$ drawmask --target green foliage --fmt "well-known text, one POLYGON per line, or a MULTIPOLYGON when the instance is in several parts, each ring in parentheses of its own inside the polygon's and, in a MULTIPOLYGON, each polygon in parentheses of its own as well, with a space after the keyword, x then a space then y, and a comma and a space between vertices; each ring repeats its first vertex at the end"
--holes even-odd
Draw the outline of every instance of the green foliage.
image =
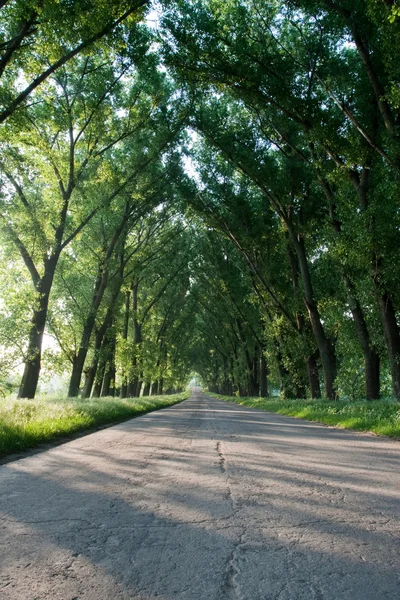
POLYGON ((0 99, 0 123, 11 118, 17 125, 20 118, 20 110, 25 104, 27 98, 45 82, 47 78, 71 61, 75 56, 88 57, 102 54, 105 50, 112 53, 114 60, 120 62, 132 57, 137 47, 140 36, 140 28, 137 23, 142 20, 148 1, 144 0, 138 3, 121 0, 112 0, 108 2, 101 0, 88 1, 84 0, 44 0, 39 2, 35 0, 10 0, 1 4, 0 41, 2 52, 0 67, 1 86, 0 99))
POLYGON ((395 23, 396 21, 400 16, 400 7, 394 5, 391 7, 391 11, 389 16, 388 17, 389 22, 391 23, 395 23))
MULTIPOLYGON (((48 375, 72 370, 70 394, 107 394, 114 388, 134 394, 181 389, 194 370, 212 390, 243 395, 258 394, 269 385, 280 390, 281 398, 317 396, 323 382, 326 397, 378 397, 392 386, 394 395, 400 398, 400 263, 398 259, 400 138, 398 132, 400 53, 397 4, 371 0, 350 2, 231 0, 162 0, 160 25, 153 29, 145 24, 148 1, 7 1, 1 9, 0 34, 0 150, 0 380, 6 383, 25 361, 24 381, 34 381, 42 365, 48 375), (51 347, 42 353, 42 336, 52 335, 51 347), (382 379, 368 377, 374 364, 382 379)), ((34 394, 25 383, 20 394, 34 394)))

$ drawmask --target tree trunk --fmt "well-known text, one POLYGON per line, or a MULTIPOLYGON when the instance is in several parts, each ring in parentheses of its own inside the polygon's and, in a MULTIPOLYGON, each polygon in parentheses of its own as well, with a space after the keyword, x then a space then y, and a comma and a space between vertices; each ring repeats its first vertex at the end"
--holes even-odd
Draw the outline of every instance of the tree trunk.
MULTIPOLYGON (((124 230, 127 218, 128 210, 128 203, 125 208, 125 212, 108 245, 98 266, 98 272, 93 293, 91 304, 84 326, 81 338, 77 359, 72 372, 70 382, 68 394, 69 397, 74 397, 78 395, 80 383, 85 362, 89 347, 90 340, 95 323, 98 311, 108 284, 109 274, 109 262, 115 250, 120 237, 124 230)), ((125 236, 122 242, 122 248, 118 273, 118 282, 113 283, 115 284, 112 303, 116 302, 119 294, 123 279, 124 265, 124 252, 125 236)))
POLYGON ((367 400, 372 400, 379 399, 380 395, 380 356, 374 348, 371 348, 369 353, 364 356, 365 377, 366 389, 366 396, 367 400))
POLYGON ((142 383, 142 382, 139 376, 136 376, 129 382, 128 387, 128 397, 139 397, 141 389, 142 383))
POLYGON ((242 397, 246 397, 248 395, 247 392, 246 388, 240 383, 238 384, 238 388, 239 396, 242 397))
POLYGON ((142 341, 142 332, 141 325, 138 318, 138 283, 133 283, 131 287, 132 301, 133 343, 136 346, 134 355, 132 359, 132 369, 134 376, 128 383, 127 393, 128 397, 138 397, 138 386, 140 391, 141 382, 138 374, 139 367, 138 362, 138 350, 142 341))
POLYGON ((102 388, 105 371, 106 365, 106 358, 102 352, 100 356, 96 375, 95 379, 95 383, 93 389, 92 397, 100 397, 102 388))
POLYGON ((263 350, 261 353, 260 364, 260 395, 263 399, 264 398, 268 397, 268 372, 267 365, 265 357, 263 350))
POLYGON ((111 380, 110 391, 109 395, 114 398, 117 394, 118 396, 117 391, 119 392, 120 391, 116 389, 116 371, 115 358, 114 358, 111 371, 111 380))
POLYGON ((112 376, 111 371, 108 364, 107 363, 105 370, 103 381, 103 384, 101 390, 101 397, 106 397, 111 395, 110 392, 112 384, 112 376))
POLYGON ((78 351, 78 356, 74 357, 73 366, 71 374, 68 392, 68 397, 74 397, 78 396, 79 392, 80 383, 88 348, 84 348, 80 347, 78 351))
POLYGON ((147 382, 144 386, 143 389, 143 397, 148 397, 150 394, 150 388, 151 384, 147 382))
POLYGON ((92 365, 91 366, 85 369, 84 372, 84 382, 82 390, 82 398, 88 398, 87 391, 89 394, 90 395, 94 380, 94 376, 93 372, 92 365))
POLYGON ((68 396, 71 397, 76 397, 79 393, 80 383, 85 362, 89 348, 90 340, 95 323, 98 310, 106 288, 108 278, 106 274, 103 270, 104 264, 99 264, 99 272, 96 281, 93 293, 90 309, 85 321, 81 337, 78 353, 74 362, 69 385, 68 396))
POLYGON ((89 398, 93 387, 94 382, 97 369, 98 361, 97 359, 95 366, 95 358, 91 365, 84 372, 85 379, 84 380, 84 384, 82 390, 82 398, 89 398))
MULTIPOLYGON (((237 317, 236 320, 237 328, 241 342, 242 347, 246 361, 247 369, 247 394, 245 391, 245 395, 252 396, 259 396, 259 387, 257 377, 257 361, 250 354, 241 318, 237 317)), ((242 386, 242 392, 244 392, 244 388, 242 386)))
POLYGON ((101 326, 96 333, 93 358, 91 366, 86 370, 85 377, 85 381, 82 392, 82 398, 89 398, 92 390, 99 362, 99 356, 103 341, 107 331, 111 324, 114 308, 114 303, 112 302, 108 309, 105 317, 101 326))
MULTIPOLYGON (((129 323, 130 305, 130 289, 126 293, 125 299, 124 322, 122 334, 122 338, 125 342, 128 338, 129 323)), ((127 398, 128 382, 127 377, 125 373, 123 375, 123 381, 121 386, 120 395, 121 398, 127 398)))
POLYGON ((378 294, 378 302, 383 325, 388 354, 392 380, 392 385, 393 395, 396 399, 400 399, 400 333, 393 304, 390 296, 386 293, 382 294, 378 294))
POLYGON ((306 391, 306 387, 303 382, 299 383, 296 382, 295 387, 295 398, 298 399, 305 399, 307 395, 306 391))
POLYGON ((319 372, 317 358, 318 360, 318 351, 309 356, 307 360, 307 372, 311 394, 311 398, 316 399, 321 398, 321 393, 319 377, 319 372))
POLYGON ((366 396, 368 400, 378 399, 380 396, 380 358, 377 349, 373 346, 361 306, 357 298, 353 283, 347 275, 343 275, 343 279, 346 289, 349 303, 356 329, 358 339, 363 353, 364 359, 365 374, 366 396))
POLYGON ((55 254, 49 258, 46 263, 43 277, 38 282, 36 286, 38 306, 34 310, 31 322, 28 347, 23 374, 18 394, 18 398, 25 398, 34 399, 39 379, 41 365, 42 343, 47 318, 49 299, 59 254, 55 254))
POLYGON ((106 365, 105 369, 101 394, 102 397, 110 396, 114 395, 115 377, 115 348, 116 344, 115 333, 111 328, 110 334, 106 341, 107 348, 106 365))
POLYGON ((254 351, 253 362, 253 367, 251 375, 251 380, 250 382, 252 387, 252 391, 251 395, 258 397, 260 397, 260 371, 259 373, 260 365, 260 349, 257 344, 254 351))
POLYGON ((379 399, 380 395, 380 357, 375 347, 370 342, 369 332, 366 327, 363 315, 353 310, 352 311, 353 316, 358 334, 359 341, 363 352, 364 360, 366 395, 367 400, 379 399))
POLYGON ((134 378, 129 381, 127 388, 127 396, 130 397, 136 397, 136 393, 138 381, 138 377, 136 375, 134 378))
MULTIPOLYGON (((342 271, 342 279, 344 283, 358 338, 364 357, 366 396, 368 400, 377 399, 380 397, 380 358, 377 350, 372 344, 368 328, 361 305, 358 300, 354 284, 346 273, 342 271)), ((352 173, 350 179, 357 193, 361 209, 364 213, 368 206, 368 196, 370 169, 364 169, 360 178, 358 174, 352 173)), ((321 180, 321 184, 329 204, 331 226, 338 237, 341 233, 342 225, 336 213, 336 206, 331 188, 327 182, 321 180)))
MULTIPOLYGON (((35 395, 39 378, 41 366, 41 353, 42 343, 46 320, 47 310, 47 306, 34 312, 31 324, 31 329, 29 335, 29 341, 27 355, 25 362, 24 370, 19 390, 18 397, 33 399, 35 395)), ((42 301, 40 304, 43 305, 42 301)))
POLYGON ((324 379, 324 394, 327 399, 337 399, 337 393, 335 387, 335 381, 337 374, 337 365, 334 344, 326 335, 321 321, 317 304, 314 297, 314 292, 303 240, 300 236, 297 236, 290 222, 288 220, 287 225, 290 238, 298 258, 300 270, 304 291, 304 300, 309 316, 312 329, 319 351, 321 360, 324 379))
POLYGON ((135 393, 135 397, 140 397, 142 387, 143 383, 142 379, 139 376, 137 383, 135 393))
MULTIPOLYGON (((372 279, 377 291, 378 306, 382 321, 392 377, 392 383, 393 395, 400 400, 400 334, 390 293, 382 288, 380 274, 382 260, 373 252, 371 263, 371 271, 372 279)), ((380 395, 380 359, 377 349, 372 345, 365 321, 357 317, 357 310, 353 314, 364 355, 366 390, 367 399, 377 399, 380 395)), ((371 174, 371 160, 369 160, 366 167, 362 171, 361 176, 353 172, 349 172, 350 179, 357 193, 362 212, 366 212, 369 206, 369 193, 371 174)), ((376 243, 375 219, 373 215, 370 215, 368 230, 376 243)))
MULTIPOLYGON (((317 363, 313 355, 306 357, 305 362, 310 392, 312 398, 320 398, 321 396, 317 363)), ((288 244, 288 254, 294 292, 297 298, 300 291, 299 280, 299 262, 292 248, 288 244)), ((297 330, 303 341, 307 339, 308 335, 313 334, 310 330, 310 322, 306 323, 303 313, 298 312, 296 315, 297 330)), ((296 397, 301 398, 306 398, 306 393, 302 386, 296 386, 296 397)))

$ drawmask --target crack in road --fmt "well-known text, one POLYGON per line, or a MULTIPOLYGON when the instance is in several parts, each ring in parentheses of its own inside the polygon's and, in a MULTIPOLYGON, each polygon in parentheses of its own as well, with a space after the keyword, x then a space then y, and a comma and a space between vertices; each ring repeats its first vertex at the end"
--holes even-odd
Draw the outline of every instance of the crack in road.
POLYGON ((237 579, 237 577, 240 573, 237 563, 239 550, 242 544, 244 534, 244 530, 235 543, 226 564, 224 581, 221 590, 222 597, 225 600, 241 600, 243 599, 237 579))
POLYGON ((218 441, 216 445, 217 455, 218 453, 219 459, 219 465, 222 472, 225 473, 226 471, 226 462, 224 454, 222 448, 222 442, 218 441))
MULTIPOLYGON (((237 580, 237 576, 241 573, 238 564, 238 559, 241 548, 244 543, 244 539, 246 528, 242 527, 240 532, 234 544, 226 563, 224 580, 221 589, 222 598, 225 600, 244 600, 240 590, 240 586, 237 580)), ((230 501, 232 512, 230 516, 231 519, 236 516, 240 509, 235 509, 235 504, 230 483, 230 477, 227 466, 227 462, 224 451, 222 442, 218 441, 216 445, 217 453, 219 457, 219 464, 221 472, 225 475, 226 486, 228 491, 226 497, 230 501)), ((233 524, 230 528, 238 529, 233 524)))

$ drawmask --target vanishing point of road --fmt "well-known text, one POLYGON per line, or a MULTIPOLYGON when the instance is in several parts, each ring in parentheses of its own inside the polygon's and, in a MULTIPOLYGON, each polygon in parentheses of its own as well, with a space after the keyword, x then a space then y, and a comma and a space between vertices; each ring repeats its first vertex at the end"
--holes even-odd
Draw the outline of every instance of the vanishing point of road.
POLYGON ((246 408, 216 400, 196 391, 188 401, 86 436, 0 467, 0 599, 7 600, 400 600, 399 442, 366 434, 359 434, 246 408))

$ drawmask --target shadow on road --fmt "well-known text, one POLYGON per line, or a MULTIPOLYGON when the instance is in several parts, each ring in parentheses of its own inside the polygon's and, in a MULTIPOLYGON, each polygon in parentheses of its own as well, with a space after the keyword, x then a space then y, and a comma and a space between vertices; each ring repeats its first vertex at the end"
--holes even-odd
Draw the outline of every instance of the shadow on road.
POLYGON ((394 478, 398 477, 396 443, 310 424, 231 405, 198 395, 183 404, 127 422, 54 449, 49 452, 0 467, 0 589, 5 599, 92 599, 192 600, 213 599, 282 600, 395 599, 399 597, 398 498, 394 478))

